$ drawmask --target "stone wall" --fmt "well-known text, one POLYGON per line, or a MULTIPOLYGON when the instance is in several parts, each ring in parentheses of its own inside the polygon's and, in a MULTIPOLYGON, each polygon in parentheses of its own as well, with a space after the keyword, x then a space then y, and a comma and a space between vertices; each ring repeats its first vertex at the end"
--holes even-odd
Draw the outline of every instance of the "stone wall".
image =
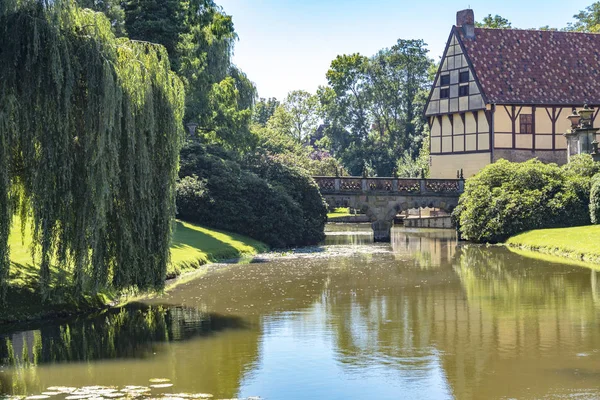
POLYGON ((524 162, 532 158, 536 158, 545 163, 554 163, 562 165, 567 163, 567 154, 566 150, 546 151, 542 151, 503 149, 494 149, 494 162, 503 159, 513 162, 524 162))

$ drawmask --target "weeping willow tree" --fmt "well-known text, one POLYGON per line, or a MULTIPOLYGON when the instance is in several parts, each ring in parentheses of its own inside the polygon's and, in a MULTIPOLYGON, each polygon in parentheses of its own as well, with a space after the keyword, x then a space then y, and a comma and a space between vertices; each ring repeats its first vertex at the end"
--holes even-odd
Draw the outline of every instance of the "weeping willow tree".
POLYGON ((136 286, 141 289, 158 288, 163 285, 169 254, 169 247, 174 211, 174 190, 180 145, 183 133, 184 91, 180 80, 170 71, 168 55, 162 46, 114 37, 110 24, 103 14, 76 7, 71 0, 0 0, 0 171, 0 294, 5 297, 10 262, 8 240, 13 216, 20 215, 22 224, 31 223, 41 290, 46 298, 51 294, 50 281, 65 274, 53 274, 51 265, 70 276, 77 294, 112 286, 118 288, 136 286))

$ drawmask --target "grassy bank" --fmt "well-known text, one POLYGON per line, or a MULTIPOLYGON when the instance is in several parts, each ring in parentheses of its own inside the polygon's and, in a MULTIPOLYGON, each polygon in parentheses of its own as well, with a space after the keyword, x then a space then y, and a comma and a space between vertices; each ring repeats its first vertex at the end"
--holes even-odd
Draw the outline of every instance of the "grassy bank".
POLYGON ((338 218, 342 218, 347 217, 352 215, 348 207, 342 207, 340 208, 335 208, 334 211, 327 214, 327 218, 330 220, 338 218))
MULTIPOLYGON (((8 288, 7 305, 0 310, 0 323, 31 320, 49 317, 58 317, 93 311, 102 308, 120 296, 115 292, 103 292, 96 296, 87 296, 82 299, 75 299, 60 293, 60 286, 69 284, 71 277, 68 273, 59 274, 54 269, 52 285, 56 293, 54 297, 61 300, 42 303, 38 282, 38 268, 33 261, 30 249, 31 245, 31 234, 27 229, 23 236, 19 228, 15 226, 9 239, 11 251, 11 265, 8 288)), ((245 236, 209 229, 193 224, 177 221, 171 248, 171 262, 167 270, 167 278, 173 278, 185 272, 191 271, 211 262, 254 255, 267 250, 267 246, 245 236)))
POLYGON ((536 230, 527 232, 514 236, 507 240, 506 244, 512 247, 540 252, 546 254, 564 257, 596 264, 600 263, 600 248, 598 245, 598 239, 600 239, 600 225, 578 227, 536 230))

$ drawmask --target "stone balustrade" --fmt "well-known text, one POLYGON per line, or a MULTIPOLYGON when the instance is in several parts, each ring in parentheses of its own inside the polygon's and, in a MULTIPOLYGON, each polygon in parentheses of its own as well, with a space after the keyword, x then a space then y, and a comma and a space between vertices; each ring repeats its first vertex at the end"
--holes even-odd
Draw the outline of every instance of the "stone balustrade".
POLYGON ((439 195, 460 194, 464 191, 464 179, 423 179, 389 178, 335 177, 318 176, 314 178, 322 193, 326 194, 330 193, 349 194, 366 194, 370 193, 379 195, 384 194, 393 194, 412 195, 416 196, 441 194, 439 195))

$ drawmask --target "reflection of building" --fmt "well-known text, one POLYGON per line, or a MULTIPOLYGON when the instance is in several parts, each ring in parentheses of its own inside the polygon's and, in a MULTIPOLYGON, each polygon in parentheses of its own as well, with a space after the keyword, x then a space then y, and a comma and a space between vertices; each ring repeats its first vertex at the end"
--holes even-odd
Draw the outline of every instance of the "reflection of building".
POLYGON ((391 244, 395 254, 399 256, 409 255, 417 261, 422 268, 438 267, 445 264, 448 265, 453 258, 456 250, 457 242, 456 231, 447 229, 428 229, 394 228, 391 234, 391 244))
MULTIPOLYGON (((427 105, 426 113, 431 129, 431 175, 435 178, 455 178, 457 170, 463 169, 467 178, 486 165, 502 158, 512 161, 523 161, 536 157, 543 161, 563 163, 567 161, 565 132, 572 126, 567 118, 573 107, 582 107, 585 103, 596 106, 600 105, 600 70, 596 67, 600 50, 600 36, 593 34, 550 31, 475 28, 473 10, 465 10, 457 13, 457 24, 452 29, 427 105)), ((594 120, 598 113, 597 107, 593 115, 594 120)))

